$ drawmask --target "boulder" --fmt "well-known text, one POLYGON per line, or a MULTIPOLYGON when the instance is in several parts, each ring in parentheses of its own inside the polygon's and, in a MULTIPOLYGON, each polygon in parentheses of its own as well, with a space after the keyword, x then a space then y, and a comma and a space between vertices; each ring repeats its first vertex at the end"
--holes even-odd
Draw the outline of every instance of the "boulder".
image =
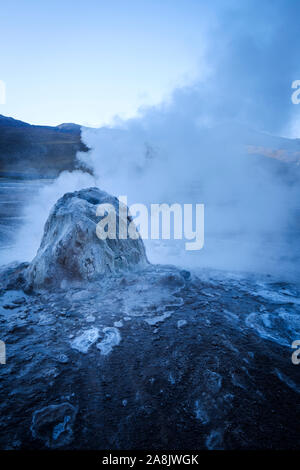
MULTIPOLYGON (((62 287, 66 281, 88 281, 96 279, 106 274, 141 267, 145 267, 148 263, 143 242, 139 235, 134 239, 130 238, 122 239, 118 237, 119 229, 119 200, 98 188, 89 188, 71 193, 67 193, 59 199, 51 211, 45 225, 43 237, 37 254, 26 271, 25 276, 27 288, 33 289, 37 288, 62 287), (117 225, 116 239, 99 239, 96 233, 96 226, 102 218, 96 215, 97 207, 101 204, 111 204, 115 209, 117 225)), ((125 223, 127 227, 132 220, 128 213, 125 223)))

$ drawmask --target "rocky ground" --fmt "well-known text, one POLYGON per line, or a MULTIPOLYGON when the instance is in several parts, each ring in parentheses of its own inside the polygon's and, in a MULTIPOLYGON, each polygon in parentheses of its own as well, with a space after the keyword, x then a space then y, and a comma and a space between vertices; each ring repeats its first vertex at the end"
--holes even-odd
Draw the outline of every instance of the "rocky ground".
MULTIPOLYGON (((300 337, 300 309, 299 290, 294 286, 273 282, 269 277, 259 280, 248 277, 226 276, 222 273, 196 275, 170 266, 150 266, 141 270, 109 275, 101 281, 85 282, 68 288, 27 293, 21 290, 2 289, 0 300, 0 322, 1 340, 6 341, 7 363, 0 366, 0 448, 5 449, 33 449, 52 448, 75 449, 195 449, 299 448, 299 418, 300 366, 293 365, 291 343, 300 337)), ((3 280, 8 273, 2 270, 3 280)))
MULTIPOLYGON (((300 367, 292 363, 292 342, 300 338, 300 286, 275 281, 268 277, 230 275, 223 272, 191 272, 171 266, 149 265, 142 239, 98 239, 96 232, 100 218, 97 211, 98 204, 108 202, 118 211, 118 200, 95 187, 64 195, 55 205, 48 218, 39 250, 31 263, 13 264, 0 269, 0 340, 6 343, 6 364, 0 364, 0 449, 38 449, 49 448, 72 449, 202 449, 299 448, 299 417, 300 367)), ((118 214, 118 223, 132 224, 131 217, 118 214)))

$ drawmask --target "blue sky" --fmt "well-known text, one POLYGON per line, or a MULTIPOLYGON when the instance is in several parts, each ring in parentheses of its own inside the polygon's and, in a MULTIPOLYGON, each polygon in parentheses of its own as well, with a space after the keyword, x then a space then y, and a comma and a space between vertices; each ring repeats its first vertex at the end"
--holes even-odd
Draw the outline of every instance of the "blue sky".
POLYGON ((203 51, 202 17, 199 13, 199 1, 154 0, 66 1, 13 0, 1 5, 0 49, 1 53, 0 79, 6 82, 6 105, 0 105, 0 113, 33 123, 56 125, 62 122, 77 122, 89 125, 97 125, 110 121, 116 113, 124 117, 134 115, 139 106, 158 103, 176 86, 192 82, 199 73, 203 51))
POLYGON ((171 96, 172 90, 186 86, 195 91, 184 108, 186 113, 201 114, 201 119, 207 121, 221 117, 228 118, 236 117, 245 122, 257 123, 259 127, 271 132, 283 132, 293 124, 295 135, 300 134, 300 109, 291 104, 291 82, 300 78, 300 59, 299 36, 300 0, 88 0, 84 1, 70 0, 12 0, 1 5, 0 54, 0 79, 6 83, 7 95, 5 105, 0 105, 0 112, 31 123, 56 125, 63 122, 75 122, 90 126, 98 126, 110 122, 117 115, 125 118, 134 116, 140 107, 156 104, 171 96))

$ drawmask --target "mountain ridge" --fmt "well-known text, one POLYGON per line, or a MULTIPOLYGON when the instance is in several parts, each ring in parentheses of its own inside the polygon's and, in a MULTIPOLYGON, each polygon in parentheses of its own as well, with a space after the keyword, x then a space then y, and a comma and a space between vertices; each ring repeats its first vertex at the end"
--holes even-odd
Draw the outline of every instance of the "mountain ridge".
POLYGON ((84 152, 88 152, 88 147, 81 141, 81 126, 73 123, 63 123, 57 126, 45 126, 33 125, 13 118, 0 115, 0 177, 49 178, 57 177, 59 173, 65 170, 71 171, 78 168, 82 169, 76 157, 78 151, 84 152))

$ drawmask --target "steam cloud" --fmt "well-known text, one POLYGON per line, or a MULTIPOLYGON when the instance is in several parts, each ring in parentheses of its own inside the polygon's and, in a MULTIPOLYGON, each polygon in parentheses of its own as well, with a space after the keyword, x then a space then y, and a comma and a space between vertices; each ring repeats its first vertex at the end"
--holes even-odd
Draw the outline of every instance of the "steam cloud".
MULTIPOLYGON (((247 145, 255 144, 279 147, 284 141, 271 136, 287 134, 297 116, 297 108, 291 104, 291 82, 300 77, 300 62, 297 46, 300 3, 277 0, 242 2, 234 1, 214 2, 213 8, 203 7, 203 15, 207 15, 208 23, 204 28, 207 71, 192 85, 174 91, 170 99, 158 106, 141 110, 138 117, 125 121, 118 120, 114 126, 98 129, 82 128, 82 139, 92 150, 87 154, 78 155, 93 171, 95 178, 80 172, 62 174, 52 186, 39 196, 40 206, 35 210, 43 216, 35 224, 35 237, 31 237, 30 257, 38 246, 44 221, 53 202, 66 191, 97 184, 100 188, 117 195, 127 195, 129 203, 205 203, 205 248, 197 254, 183 252, 180 243, 146 242, 150 260, 157 262, 169 262, 196 267, 206 266, 225 269, 262 270, 274 273, 279 270, 291 273, 298 269, 294 259, 299 252, 294 219, 299 198, 299 178, 296 169, 287 169, 287 164, 251 155, 247 151, 247 145)), ((16 249, 16 253, 24 252, 25 228, 16 249)))

